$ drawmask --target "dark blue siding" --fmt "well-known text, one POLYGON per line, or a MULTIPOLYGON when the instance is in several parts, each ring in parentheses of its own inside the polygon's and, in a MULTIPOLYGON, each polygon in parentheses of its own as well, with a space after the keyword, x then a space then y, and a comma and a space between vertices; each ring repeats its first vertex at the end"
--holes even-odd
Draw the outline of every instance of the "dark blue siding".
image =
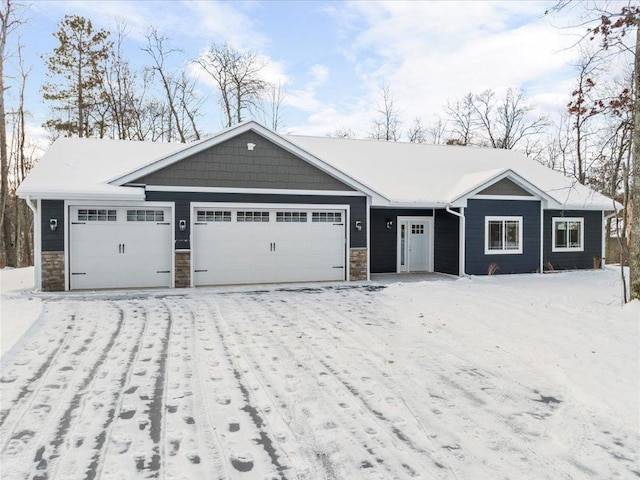
POLYGON ((413 216, 415 217, 426 216, 431 217, 433 210, 415 209, 388 209, 380 208, 371 210, 371 249, 370 256, 372 273, 395 273, 397 269, 397 216, 413 216), (393 220, 393 226, 387 230, 386 224, 388 220, 393 220))
POLYGON ((478 275, 487 274, 490 265, 495 262, 498 266, 497 274, 525 273, 538 271, 540 266, 540 201, 499 200, 469 200, 465 210, 466 224, 466 240, 465 269, 467 274, 478 275), (485 216, 523 216, 523 254, 495 254, 485 255, 485 216))
POLYGON ((41 250, 44 252, 57 252, 64 251, 64 239, 65 209, 63 200, 41 200, 41 227, 42 237, 41 250), (57 218, 58 226, 56 231, 52 232, 50 228, 50 219, 57 218))
POLYGON ((459 275, 459 218, 449 213, 445 210, 436 210, 435 213, 434 266, 434 270, 437 272, 447 273, 455 275, 459 275))
POLYGON ((566 269, 590 269, 594 267, 594 258, 601 259, 602 253, 602 211, 549 210, 544 212, 544 258, 545 269, 563 270, 566 269), (552 217, 579 217, 584 218, 584 251, 580 252, 552 252, 552 217))
POLYGON ((324 196, 302 195, 261 194, 188 192, 166 192, 148 191, 145 196, 147 201, 175 202, 176 249, 190 249, 189 239, 190 217, 189 202, 262 203, 313 204, 341 204, 350 205, 350 248, 367 248, 366 225, 366 197, 356 196, 324 196), (187 220, 187 230, 179 232, 179 220, 187 220), (355 221, 362 221, 362 231, 355 230, 355 221))

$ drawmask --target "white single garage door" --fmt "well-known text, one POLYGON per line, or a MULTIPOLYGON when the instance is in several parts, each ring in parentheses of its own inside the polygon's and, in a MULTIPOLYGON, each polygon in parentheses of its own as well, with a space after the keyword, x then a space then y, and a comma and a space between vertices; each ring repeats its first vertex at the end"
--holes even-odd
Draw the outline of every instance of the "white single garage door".
POLYGON ((72 206, 69 213, 70 217, 70 289, 153 287, 170 287, 172 282, 171 264, 172 238, 172 222, 169 208, 145 207, 96 207, 72 206))
POLYGON ((240 284, 345 280, 346 211, 342 210, 282 209, 232 209, 208 207, 194 209, 194 219, 192 254, 195 285, 240 284))

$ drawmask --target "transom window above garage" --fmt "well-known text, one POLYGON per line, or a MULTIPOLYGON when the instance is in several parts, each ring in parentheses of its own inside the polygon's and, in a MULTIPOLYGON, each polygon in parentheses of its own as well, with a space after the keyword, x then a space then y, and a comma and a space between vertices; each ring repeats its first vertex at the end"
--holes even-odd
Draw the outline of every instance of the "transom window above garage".
POLYGON ((282 212, 276 212, 276 222, 295 223, 302 223, 307 222, 307 212, 287 211, 282 212))
POLYGON ((269 211, 237 211, 237 222, 269 222, 269 211))
POLYGON ((577 218, 560 217, 558 218, 552 218, 552 252, 584 251, 583 243, 584 241, 584 218, 577 218))
POLYGON ((99 209, 78 209, 78 221, 117 221, 117 210, 99 209))
POLYGON ((341 223, 342 219, 342 212, 313 212, 312 217, 312 222, 318 222, 337 223, 341 223))
POLYGON ((231 211, 207 210, 198 210, 196 216, 197 214, 197 222, 231 222, 232 217, 231 215, 231 211))
POLYGON ((164 211, 160 210, 146 210, 140 209, 138 210, 127 210, 127 221, 150 222, 164 222, 164 211))

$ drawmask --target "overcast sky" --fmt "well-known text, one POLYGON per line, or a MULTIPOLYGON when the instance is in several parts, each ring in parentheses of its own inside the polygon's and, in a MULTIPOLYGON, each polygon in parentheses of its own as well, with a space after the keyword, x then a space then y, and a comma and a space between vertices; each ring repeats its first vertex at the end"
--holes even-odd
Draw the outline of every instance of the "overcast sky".
MULTIPOLYGON (((47 108, 37 96, 46 78, 41 56, 52 52, 57 43, 52 35, 64 14, 77 14, 91 19, 96 27, 113 29, 117 17, 128 24, 127 55, 136 66, 148 62, 140 48, 146 31, 151 24, 171 39, 174 46, 184 50, 174 61, 187 64, 204 51, 209 44, 227 42, 239 49, 252 49, 269 60, 267 79, 281 81, 287 93, 284 109, 284 133, 324 135, 339 128, 351 128, 360 136, 367 136, 380 99, 379 88, 384 81, 390 86, 405 130, 417 115, 428 125, 449 101, 466 94, 490 88, 499 93, 510 87, 526 89, 530 100, 542 113, 556 114, 568 101, 576 76, 574 67, 579 51, 573 47, 577 40, 577 31, 561 27, 577 23, 580 8, 564 11, 558 15, 544 15, 556 1, 379 2, 252 1, 248 2, 165 1, 42 1, 34 0, 25 13, 30 22, 19 30, 25 49, 26 65, 31 66, 29 107, 34 125, 41 125, 46 119, 47 108)), ((215 92, 202 82, 198 87, 207 98, 203 131, 213 133, 224 127, 215 92)))

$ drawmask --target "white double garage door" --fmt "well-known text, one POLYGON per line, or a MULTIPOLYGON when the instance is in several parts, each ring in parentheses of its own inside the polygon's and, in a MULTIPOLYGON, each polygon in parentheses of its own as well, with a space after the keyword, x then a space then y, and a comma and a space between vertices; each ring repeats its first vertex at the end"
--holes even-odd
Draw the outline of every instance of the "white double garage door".
MULTIPOLYGON (((224 205, 208 204, 193 207, 191 215, 191 260, 192 282, 194 286, 236 284, 320 281, 338 281, 346 279, 347 209, 343 208, 247 207, 228 207, 224 205)), ((144 206, 131 207, 98 207, 70 206, 69 239, 69 272, 71 289, 159 287, 171 287, 173 283, 174 221, 171 207, 144 206)))

